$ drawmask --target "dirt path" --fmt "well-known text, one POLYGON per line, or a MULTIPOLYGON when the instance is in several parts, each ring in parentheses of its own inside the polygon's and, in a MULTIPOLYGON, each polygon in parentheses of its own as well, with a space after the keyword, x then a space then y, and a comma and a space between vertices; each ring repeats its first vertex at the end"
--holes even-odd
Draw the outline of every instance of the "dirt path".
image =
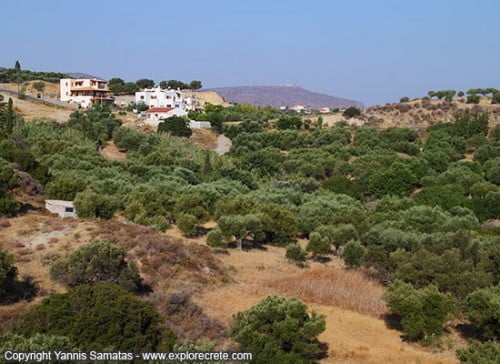
POLYGON ((105 146, 101 149, 101 153, 105 158, 117 160, 123 160, 127 157, 126 153, 120 151, 118 147, 115 145, 113 141, 109 141, 111 142, 107 142, 105 146))

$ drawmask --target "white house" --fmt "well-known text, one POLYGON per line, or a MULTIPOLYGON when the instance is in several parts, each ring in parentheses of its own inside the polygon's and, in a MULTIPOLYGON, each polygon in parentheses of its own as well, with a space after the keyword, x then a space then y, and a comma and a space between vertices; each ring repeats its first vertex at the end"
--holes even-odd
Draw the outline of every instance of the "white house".
POLYGON ((290 106, 290 110, 292 110, 300 113, 301 112, 306 110, 306 107, 302 105, 295 105, 291 107, 290 106))
POLYGON ((46 200, 45 203, 45 208, 52 213, 58 214, 61 218, 68 217, 75 217, 77 216, 75 210, 73 203, 73 202, 69 201, 59 200, 46 200))
POLYGON ((106 81, 99 79, 68 79, 60 79, 60 100, 66 102, 79 104, 82 108, 87 108, 97 104, 112 104, 114 100, 111 96, 106 81))
POLYGON ((146 117, 145 120, 146 124, 156 127, 158 126, 162 119, 166 119, 173 116, 178 116, 180 117, 187 116, 188 112, 181 108, 163 107, 152 107, 145 112, 146 117))
POLYGON ((143 103, 152 108, 179 108, 185 110, 194 110, 194 101, 192 97, 186 95, 182 92, 178 90, 165 89, 157 88, 146 89, 135 93, 135 100, 136 104, 143 103))

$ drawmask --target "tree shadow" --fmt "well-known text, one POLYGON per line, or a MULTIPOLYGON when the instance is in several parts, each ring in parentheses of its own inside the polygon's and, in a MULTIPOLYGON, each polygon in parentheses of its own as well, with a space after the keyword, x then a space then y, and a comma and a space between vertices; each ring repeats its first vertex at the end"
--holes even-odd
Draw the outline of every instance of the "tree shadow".
POLYGON ((324 342, 319 342, 318 345, 318 347, 320 351, 317 355, 316 359, 320 360, 325 359, 328 357, 329 349, 329 347, 328 343, 324 342))
POLYGON ((28 276, 21 280, 15 281, 7 287, 7 291, 4 295, 0 296, 0 305, 6 305, 13 304, 25 300, 29 301, 36 297, 39 292, 39 288, 34 281, 33 278, 28 276))
POLYGON ((149 294, 153 292, 153 289, 151 285, 143 280, 141 280, 141 281, 138 285, 136 292, 139 296, 144 296, 149 294))
POLYGON ((313 260, 320 263, 325 264, 329 262, 331 262, 331 258, 327 256, 317 256, 313 258, 313 260))
POLYGON ((481 331, 476 328, 472 325, 468 323, 457 324, 456 329, 457 331, 461 337, 467 340, 472 339, 478 340, 482 340, 483 339, 481 331))
POLYGON ((401 324, 401 318, 400 316, 396 314, 389 313, 387 314, 382 315, 382 318, 388 328, 393 329, 400 331, 404 330, 401 324))

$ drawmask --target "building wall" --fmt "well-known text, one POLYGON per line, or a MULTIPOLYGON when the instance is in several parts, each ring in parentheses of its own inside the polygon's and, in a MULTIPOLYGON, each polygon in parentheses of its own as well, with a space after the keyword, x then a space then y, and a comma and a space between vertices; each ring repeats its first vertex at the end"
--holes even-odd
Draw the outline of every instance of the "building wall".
POLYGON ((178 116, 180 117, 187 116, 187 112, 186 111, 179 108, 177 108, 168 112, 152 113, 147 113, 146 116, 146 121, 145 119, 146 124, 150 125, 154 127, 157 127, 160 122, 164 119, 168 119, 169 117, 178 116))
POLYGON ((193 110, 193 102, 191 97, 186 97, 182 92, 175 90, 165 90, 158 88, 154 88, 152 89, 148 89, 135 93, 135 103, 142 103, 146 104, 149 108, 156 107, 165 107, 180 108, 188 110, 193 110))
POLYGON ((45 204, 46 209, 52 213, 58 214, 61 218, 68 217, 77 217, 74 207, 68 206, 64 204, 57 203, 57 201, 55 201, 47 200, 45 204), (72 208, 72 211, 67 210, 72 208))

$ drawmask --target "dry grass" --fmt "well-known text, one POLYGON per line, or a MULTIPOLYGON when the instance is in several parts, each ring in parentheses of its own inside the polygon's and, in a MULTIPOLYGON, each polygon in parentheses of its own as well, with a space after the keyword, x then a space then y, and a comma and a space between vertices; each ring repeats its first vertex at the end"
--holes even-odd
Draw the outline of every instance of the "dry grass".
POLYGON ((213 150, 215 150, 217 146, 217 135, 212 131, 208 129, 193 129, 193 133, 190 139, 192 143, 201 147, 213 150))
POLYGON ((101 149, 101 153, 105 158, 109 159, 118 160, 122 160, 126 159, 127 155, 127 154, 119 150, 119 148, 115 145, 113 141, 110 141, 106 143, 106 145, 101 149))
POLYGON ((269 287, 279 293, 289 296, 293 296, 298 298, 307 302, 338 306, 347 309, 362 313, 374 315, 378 316, 387 313, 386 306, 382 298, 384 289, 381 285, 365 276, 362 272, 356 271, 349 271, 333 267, 331 268, 323 268, 311 270, 284 278, 273 280, 268 283, 269 287))

